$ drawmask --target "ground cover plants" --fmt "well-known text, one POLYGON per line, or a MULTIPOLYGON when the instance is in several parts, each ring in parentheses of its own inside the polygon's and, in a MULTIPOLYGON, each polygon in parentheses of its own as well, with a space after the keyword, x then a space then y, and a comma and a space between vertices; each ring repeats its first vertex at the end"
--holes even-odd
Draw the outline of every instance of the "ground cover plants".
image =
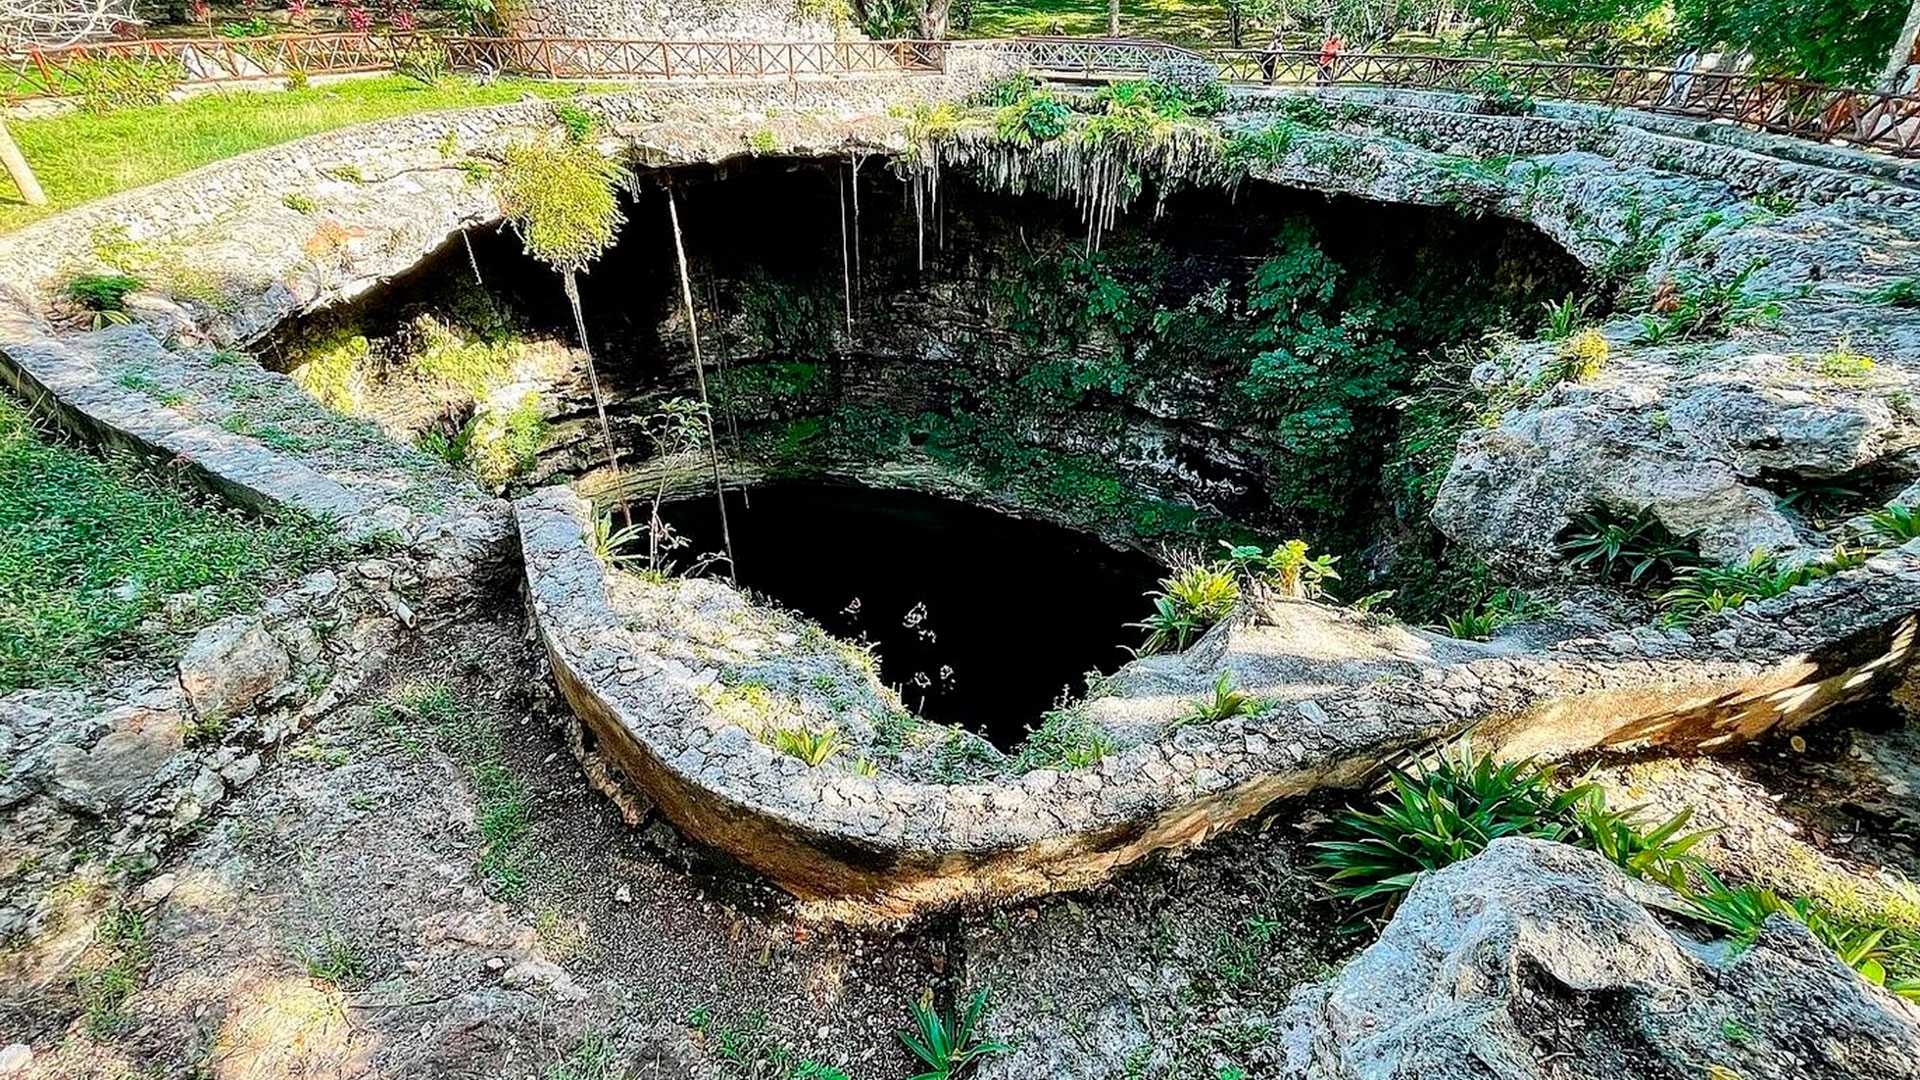
POLYGON ((1598 785, 1563 782, 1556 766, 1526 760, 1502 762, 1459 746, 1389 773, 1386 791, 1378 801, 1341 815, 1312 846, 1331 894, 1357 914, 1356 929, 1386 919, 1422 874, 1472 857, 1501 837, 1518 836, 1568 843, 1601 854, 1629 876, 1661 884, 1677 894, 1689 919, 1729 935, 1737 944, 1750 944, 1767 918, 1778 914, 1802 923, 1865 980, 1920 1002, 1920 936, 1909 926, 1866 923, 1814 898, 1782 896, 1757 884, 1729 885, 1694 852, 1709 833, 1687 829, 1692 810, 1683 810, 1661 821, 1649 820, 1640 808, 1612 808, 1598 785))
POLYGON ((0 399, 0 692, 26 686, 69 685, 85 681, 109 660, 157 649, 208 622, 256 602, 267 588, 323 561, 338 550, 328 528, 292 517, 279 523, 253 519, 121 456, 96 457, 46 432, 12 399, 0 399))

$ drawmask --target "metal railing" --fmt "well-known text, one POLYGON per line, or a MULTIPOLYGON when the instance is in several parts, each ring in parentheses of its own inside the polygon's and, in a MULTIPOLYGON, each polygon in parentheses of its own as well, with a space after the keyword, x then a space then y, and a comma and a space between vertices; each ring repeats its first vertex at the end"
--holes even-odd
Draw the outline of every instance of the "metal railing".
POLYGON ((1739 72, 1384 53, 1343 53, 1326 62, 1312 50, 1220 50, 1204 53, 1153 40, 1040 37, 983 41, 689 42, 552 37, 512 38, 361 32, 282 35, 247 38, 153 39, 85 44, 6 57, 0 69, 0 101, 81 96, 142 70, 158 72, 161 84, 218 84, 287 76, 376 72, 426 60, 464 71, 495 71, 558 78, 625 80, 724 78, 777 78, 946 70, 950 58, 961 52, 988 53, 1042 77, 1106 79, 1138 77, 1166 65, 1204 66, 1228 82, 1292 86, 1358 86, 1566 100, 1729 122, 1802 138, 1840 142, 1903 157, 1920 157, 1920 95, 1884 93, 1739 72))

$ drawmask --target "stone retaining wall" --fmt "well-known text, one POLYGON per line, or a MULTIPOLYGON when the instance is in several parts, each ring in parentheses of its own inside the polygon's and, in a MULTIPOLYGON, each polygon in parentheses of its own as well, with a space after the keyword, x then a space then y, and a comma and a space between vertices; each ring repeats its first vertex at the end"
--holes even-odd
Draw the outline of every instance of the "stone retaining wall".
POLYGON ((1225 624, 1183 655, 1138 660, 1113 678, 1113 696, 1095 701, 1096 715, 1156 715, 1201 693, 1221 671, 1233 671, 1239 688, 1280 704, 1258 715, 1165 730, 1082 769, 1040 769, 990 782, 946 785, 853 774, 784 757, 718 715, 701 692, 715 676, 660 657, 633 636, 610 598, 607 572, 589 548, 589 507, 566 488, 549 488, 515 502, 532 612, 560 688, 608 759, 681 829, 759 869, 801 898, 825 902, 834 915, 895 917, 972 900, 1008 898, 1085 885, 1149 852, 1195 844, 1280 798, 1359 783, 1401 752, 1469 732, 1478 743, 1510 752, 1565 754, 1598 747, 1715 749, 1805 722, 1839 701, 1885 690, 1912 655, 1915 613, 1920 611, 1920 543, 1787 597, 1737 612, 1707 640, 1650 632, 1520 651, 1419 637, 1397 627, 1372 630, 1397 659, 1357 670, 1341 685, 1323 645, 1369 634, 1367 617, 1303 603, 1285 605, 1251 624, 1225 624), (1304 685, 1287 654, 1317 656, 1304 685))

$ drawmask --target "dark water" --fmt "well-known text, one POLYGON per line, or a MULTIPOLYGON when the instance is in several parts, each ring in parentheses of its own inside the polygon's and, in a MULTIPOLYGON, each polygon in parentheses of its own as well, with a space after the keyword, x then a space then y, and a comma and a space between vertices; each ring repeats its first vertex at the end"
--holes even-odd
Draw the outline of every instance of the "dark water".
MULTIPOLYGON (((967 725, 1003 747, 1013 745, 1067 687, 1079 694, 1088 669, 1111 672, 1129 657, 1122 645, 1137 644, 1141 634, 1123 625, 1148 611, 1142 594, 1155 585, 1162 568, 1147 556, 1116 551, 1080 533, 933 496, 818 483, 780 483, 729 494, 729 513, 741 583, 819 621, 837 637, 874 643, 884 680, 899 689, 906 704, 928 718, 967 725)), ((664 507, 662 517, 693 541, 691 552, 720 549, 717 506, 711 496, 664 507)))

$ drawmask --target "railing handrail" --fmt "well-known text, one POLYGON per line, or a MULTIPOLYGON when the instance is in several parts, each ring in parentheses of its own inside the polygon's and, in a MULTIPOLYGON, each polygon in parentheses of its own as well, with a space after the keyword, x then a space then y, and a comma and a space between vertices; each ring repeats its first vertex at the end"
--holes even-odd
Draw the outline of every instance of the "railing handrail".
POLYGON ((420 41, 439 41, 455 67, 501 69, 561 78, 768 78, 946 69, 950 52, 974 50, 1013 54, 1029 71, 1077 73, 1080 77, 1124 77, 1173 58, 1205 65, 1223 79, 1244 82, 1360 86, 1472 93, 1488 89, 1470 84, 1467 76, 1496 71, 1526 93, 1565 100, 1724 120, 1789 135, 1844 142, 1905 157, 1920 157, 1920 94, 1828 86, 1810 80, 1737 71, 1398 52, 1339 52, 1325 59, 1313 48, 1195 50, 1150 38, 1083 38, 1054 36, 938 41, 906 38, 786 41, 451 35, 433 30, 368 29, 243 37, 160 38, 84 43, 17 54, 0 60, 0 78, 11 74, 13 87, 0 92, 1 102, 71 96, 88 59, 168 59, 192 67, 189 84, 224 84, 293 73, 353 73, 388 69, 420 41))

